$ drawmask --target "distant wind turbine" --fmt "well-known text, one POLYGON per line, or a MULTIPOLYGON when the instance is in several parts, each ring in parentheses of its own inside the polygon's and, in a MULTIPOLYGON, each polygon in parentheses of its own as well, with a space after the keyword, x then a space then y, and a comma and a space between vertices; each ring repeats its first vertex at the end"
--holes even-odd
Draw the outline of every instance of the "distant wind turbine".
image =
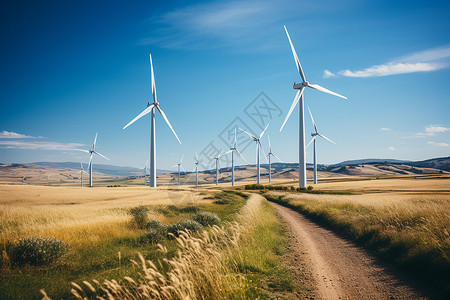
POLYGON ((268 124, 259 136, 260 137, 257 137, 244 130, 240 128, 239 129, 244 132, 252 138, 256 143, 256 151, 257 169, 257 182, 259 185, 260 181, 260 147, 263 152, 265 158, 265 155, 264 150, 260 141, 260 140, 267 129, 269 125, 270 124, 268 124))
POLYGON ((178 167, 178 185, 179 187, 181 183, 180 182, 180 174, 182 169, 185 174, 186 172, 182 166, 182 163, 184 156, 183 154, 179 162, 180 163, 178 163, 172 167, 178 167))
POLYGON ((26 184, 25 183, 25 177, 23 175, 22 180, 22 185, 26 184))
POLYGON ((306 147, 306 148, 313 142, 313 151, 314 169, 314 184, 317 184, 317 165, 316 146, 316 137, 319 136, 335 144, 337 144, 335 142, 321 134, 318 131, 311 112, 308 106, 308 111, 309 111, 314 128, 315 132, 311 133, 312 138, 311 140, 306 147))
POLYGON ((198 166, 202 164, 199 161, 197 151, 195 154, 195 165, 194 170, 196 173, 196 186, 198 186, 198 166))
POLYGON ((93 185, 93 155, 95 154, 105 159, 110 160, 107 157, 95 151, 95 149, 98 133, 96 133, 96 134, 92 148, 92 149, 89 150, 77 149, 76 150, 88 153, 90 154, 89 165, 88 164, 89 174, 89 186, 92 187, 93 185))
POLYGON ((153 69, 152 59, 150 53, 151 78, 151 87, 153 100, 152 104, 148 103, 146 108, 141 113, 125 126, 124 125, 123 130, 140 118, 149 113, 151 113, 151 132, 150 167, 150 187, 156 187, 156 148, 155 125, 155 108, 157 109, 181 145, 181 142, 165 114, 160 107, 157 98, 155 81, 153 69))
POLYGON ((304 116, 304 99, 303 94, 306 87, 321 91, 330 94, 346 99, 346 97, 331 91, 320 86, 316 84, 311 84, 307 81, 303 71, 299 60, 291 40, 288 32, 285 25, 284 26, 291 48, 297 68, 303 82, 298 84, 294 83, 293 88, 298 90, 293 102, 287 115, 280 129, 280 133, 281 132, 296 105, 300 100, 299 111, 300 115, 299 122, 299 187, 306 187, 306 167, 305 144, 305 139, 304 116))
POLYGON ((147 182, 147 170, 148 172, 147 166, 149 162, 149 161, 148 159, 144 167, 144 186, 146 186, 147 182))
POLYGON ((81 187, 83 187, 83 173, 89 174, 84 170, 82 163, 80 163, 80 168, 82 169, 78 172, 82 175, 80 176, 81 178, 81 187))
POLYGON ((216 185, 218 185, 218 181, 219 171, 220 165, 219 160, 223 153, 223 149, 218 156, 214 157, 215 161, 216 169, 216 185))
POLYGON ((281 162, 281 160, 272 152, 270 140, 270 136, 268 134, 269 151, 268 155, 267 155, 269 163, 269 182, 271 182, 271 156, 273 156, 281 162))
POLYGON ((235 184, 234 164, 234 153, 235 153, 241 157, 244 161, 246 161, 237 148, 237 128, 235 127, 234 143, 230 150, 225 153, 225 155, 229 153, 231 153, 232 169, 232 186, 236 185, 235 184))
POLYGON ((46 186, 50 185, 49 184, 49 177, 51 176, 47 176, 46 179, 47 179, 46 186))

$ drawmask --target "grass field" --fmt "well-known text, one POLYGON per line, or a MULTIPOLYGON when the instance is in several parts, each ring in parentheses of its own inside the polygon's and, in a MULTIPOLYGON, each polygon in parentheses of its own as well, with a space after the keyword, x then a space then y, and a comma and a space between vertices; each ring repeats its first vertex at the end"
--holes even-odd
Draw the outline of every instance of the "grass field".
POLYGON ((378 255, 392 262, 413 274, 422 281, 450 292, 450 181, 447 176, 430 178, 411 178, 373 180, 318 184, 321 190, 353 192, 349 195, 312 194, 293 192, 283 192, 268 191, 263 194, 269 199, 293 208, 364 246, 377 251, 378 255))
MULTIPOLYGON (((222 192, 214 189, 206 190, 183 189, 177 190, 159 189, 150 191, 144 187, 90 188, 18 186, 0 186, 0 218, 2 258, 1 262, 0 299, 35 299, 43 297, 38 290, 43 289, 52 299, 66 298, 72 295, 71 281, 83 285, 83 281, 100 280, 116 280, 120 283, 124 283, 124 277, 138 278, 142 268, 132 263, 133 259, 139 261, 138 252, 147 260, 156 261, 166 259, 175 259, 180 251, 187 252, 177 240, 169 239, 160 242, 165 249, 164 254, 157 245, 141 242, 147 231, 132 225, 129 210, 141 204, 149 208, 148 218, 161 221, 165 224, 173 224, 192 217, 195 212, 181 208, 194 204, 199 209, 216 213, 222 220, 222 225, 230 227, 227 222, 239 221, 240 237, 237 242, 226 249, 215 249, 220 255, 220 274, 211 274, 212 278, 222 278, 224 286, 230 287, 221 294, 223 299, 232 296, 267 297, 282 290, 291 291, 296 289, 281 258, 286 242, 281 224, 270 207, 263 201, 256 201, 257 205, 253 204, 254 209, 247 209, 238 214, 246 202, 247 198, 233 192, 222 192), (9 255, 14 244, 20 239, 32 235, 54 237, 70 245, 70 251, 56 263, 46 266, 17 266, 11 263, 9 255)), ((168 274, 171 269, 170 265, 162 263, 162 274, 168 274)), ((204 291, 207 285, 197 287, 194 291, 204 291)))

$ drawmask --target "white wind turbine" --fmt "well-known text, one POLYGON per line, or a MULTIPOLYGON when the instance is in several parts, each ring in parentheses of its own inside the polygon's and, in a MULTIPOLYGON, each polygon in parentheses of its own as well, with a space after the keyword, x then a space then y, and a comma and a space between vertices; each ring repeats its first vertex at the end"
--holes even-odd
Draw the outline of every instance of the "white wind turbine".
POLYGON ((48 176, 46 177, 47 181, 46 186, 50 185, 49 184, 49 177, 51 176, 48 176))
POLYGON ((262 150, 265 158, 265 155, 264 150, 260 141, 260 140, 265 132, 269 125, 270 124, 268 124, 259 136, 260 137, 257 137, 240 128, 239 129, 244 132, 252 138, 256 143, 256 152, 257 170, 257 182, 259 185, 260 181, 260 147, 262 150))
POLYGON ((311 84, 307 81, 302 69, 301 65, 291 40, 288 32, 285 26, 284 26, 291 48, 297 68, 303 82, 298 84, 294 83, 293 88, 299 90, 296 95, 288 113, 280 129, 280 133, 283 128, 291 114, 296 105, 300 100, 299 111, 300 116, 299 121, 299 187, 306 187, 306 167, 305 144, 305 139, 304 116, 304 99, 303 94, 306 87, 314 89, 330 94, 346 99, 346 97, 331 91, 320 86, 316 84, 311 84))
POLYGON ((80 175, 81 183, 81 187, 83 187, 83 173, 89 174, 84 170, 82 163, 80 161, 80 166, 81 170, 79 172, 81 176, 80 175))
POLYGON ((268 155, 267 155, 269 163, 269 182, 271 182, 271 156, 273 156, 281 162, 281 160, 272 152, 270 140, 270 136, 268 134, 269 151, 268 155))
POLYGON ((172 167, 178 167, 178 185, 179 187, 181 183, 180 182, 180 173, 182 169, 185 174, 186 172, 182 166, 182 163, 184 156, 183 154, 179 162, 180 163, 178 163, 172 167))
POLYGON ((155 81, 153 69, 152 59, 150 53, 151 78, 151 87, 153 100, 152 104, 148 103, 146 108, 141 113, 125 126, 124 125, 123 130, 140 118, 149 113, 151 113, 151 132, 150 167, 150 187, 156 187, 156 148, 155 125, 155 108, 157 109, 181 145, 181 142, 165 114, 160 107, 157 98, 155 81))
POLYGON ((146 186, 147 182, 147 173, 148 169, 147 166, 149 162, 148 159, 144 167, 144 186, 146 186))
POLYGON ((309 111, 314 128, 315 132, 311 133, 312 138, 311 140, 306 147, 306 148, 313 142, 313 152, 314 172, 314 184, 317 184, 317 165, 316 146, 316 137, 319 136, 335 144, 337 144, 335 142, 321 134, 318 131, 311 112, 308 106, 308 111, 309 111))
POLYGON ((93 155, 95 154, 99 156, 108 160, 110 159, 107 157, 95 151, 95 149, 98 133, 96 133, 96 134, 92 148, 91 150, 75 149, 77 150, 88 153, 90 154, 89 165, 88 164, 89 174, 89 186, 92 187, 93 185, 93 155))
POLYGON ((204 166, 199 162, 197 151, 195 154, 195 165, 194 170, 196 173, 196 184, 194 185, 198 186, 198 169, 199 165, 200 165, 204 166))
POLYGON ((235 153, 239 156, 245 161, 246 161, 237 148, 237 128, 235 127, 234 143, 230 150, 225 153, 225 155, 229 153, 231 153, 232 169, 232 186, 236 185, 235 184, 234 164, 234 153, 235 153))
POLYGON ((215 161, 216 169, 216 185, 218 185, 218 181, 219 171, 220 165, 219 160, 223 153, 223 149, 217 157, 214 157, 215 161))

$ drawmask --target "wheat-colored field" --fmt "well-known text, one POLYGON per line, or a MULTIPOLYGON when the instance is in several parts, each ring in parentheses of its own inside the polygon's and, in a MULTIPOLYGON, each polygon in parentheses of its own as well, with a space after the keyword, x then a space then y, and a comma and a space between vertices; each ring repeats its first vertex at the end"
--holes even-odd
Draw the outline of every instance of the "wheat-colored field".
MULTIPOLYGON (((131 220, 127 209, 141 205, 167 205, 211 202, 205 199, 196 191, 185 189, 181 190, 153 189, 142 187, 117 187, 113 188, 101 187, 90 188, 26 186, 16 185, 0 185, 0 235, 2 244, 12 243, 25 236, 38 235, 55 237, 68 243, 73 247, 77 247, 97 242, 102 239, 118 237, 127 235, 131 229, 126 224, 131 220)), ((170 223, 177 220, 170 220, 160 214, 153 213, 149 216, 154 219, 159 219, 170 223)))

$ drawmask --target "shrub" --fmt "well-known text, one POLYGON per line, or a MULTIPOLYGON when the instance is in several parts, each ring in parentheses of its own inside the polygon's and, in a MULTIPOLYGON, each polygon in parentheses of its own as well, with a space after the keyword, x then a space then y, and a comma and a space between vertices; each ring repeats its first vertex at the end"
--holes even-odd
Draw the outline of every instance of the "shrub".
POLYGON ((307 188, 307 190, 310 190, 308 191, 313 190, 313 186, 309 185, 307 188))
POLYGON ((245 185, 245 190, 259 190, 264 188, 265 187, 261 184, 251 184, 249 185, 245 185))
POLYGON ((36 236, 30 236, 20 240, 12 247, 11 256, 12 263, 19 266, 27 264, 36 266, 49 264, 55 262, 69 250, 69 246, 62 241, 55 238, 36 236))
POLYGON ((217 214, 209 212, 201 212, 199 213, 193 217, 193 220, 199 223, 204 226, 220 225, 219 224, 221 220, 217 215, 217 214))
POLYGON ((149 230, 157 230, 165 228, 167 231, 167 225, 158 220, 150 220, 147 224, 146 229, 149 230))
POLYGON ((148 221, 148 214, 147 214, 149 210, 146 206, 141 205, 134 208, 130 209, 130 213, 133 217, 133 222, 137 227, 141 229, 145 229, 147 225, 148 221))
POLYGON ((180 212, 189 213, 198 213, 200 210, 201 209, 197 206, 191 205, 187 205, 189 206, 185 206, 179 209, 180 212))
POLYGON ((199 232, 203 227, 201 224, 196 221, 192 220, 183 220, 175 224, 168 226, 168 233, 172 233, 175 236, 179 236, 178 232, 180 231, 184 231, 188 230, 192 232, 199 232))

